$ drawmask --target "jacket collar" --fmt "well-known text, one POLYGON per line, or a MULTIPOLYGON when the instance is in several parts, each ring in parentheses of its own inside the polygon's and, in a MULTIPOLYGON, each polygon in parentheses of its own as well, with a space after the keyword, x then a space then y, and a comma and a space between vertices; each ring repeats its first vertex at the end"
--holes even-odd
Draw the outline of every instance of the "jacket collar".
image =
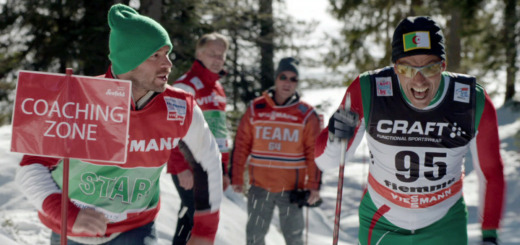
POLYGON ((190 69, 189 73, 200 78, 200 79, 204 84, 206 86, 210 87, 214 87, 216 83, 220 78, 222 76, 226 75, 227 73, 223 70, 217 74, 212 72, 203 65, 201 61, 197 60, 195 60, 190 69))
POLYGON ((299 102, 300 101, 300 97, 297 91, 291 96, 282 104, 280 105, 275 102, 274 98, 275 92, 274 88, 271 88, 263 92, 263 95, 266 99, 268 103, 272 106, 290 106, 299 102))
POLYGON ((112 70, 112 65, 110 65, 107 70, 107 71, 104 76, 106 78, 114 79, 115 77, 112 70))

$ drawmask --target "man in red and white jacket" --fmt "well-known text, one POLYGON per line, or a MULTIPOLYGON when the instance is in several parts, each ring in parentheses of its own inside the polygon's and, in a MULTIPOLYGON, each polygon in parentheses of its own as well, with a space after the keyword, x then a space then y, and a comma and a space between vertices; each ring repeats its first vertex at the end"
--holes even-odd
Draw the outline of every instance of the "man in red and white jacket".
MULTIPOLYGON (((205 119, 212 133, 216 140, 222 156, 223 182, 223 188, 226 189, 230 182, 227 173, 227 167, 229 159, 228 144, 228 130, 226 124, 226 96, 223 88, 219 81, 220 77, 226 74, 223 68, 227 50, 229 46, 228 40, 223 35, 216 33, 209 33, 202 36, 198 41, 196 45, 196 58, 190 70, 178 79, 173 86, 181 89, 193 95, 197 104, 201 109, 205 119)), ((172 178, 181 199, 181 207, 179 211, 178 219, 175 233, 173 239, 173 244, 177 245, 186 243, 189 238, 193 223, 193 218, 195 207, 193 202, 194 198, 194 193, 192 189, 199 188, 193 180, 193 169, 190 167, 189 158, 182 155, 178 148, 174 148, 168 162, 167 172, 172 174, 172 178)))
MULTIPOLYGON (((130 113, 127 160, 124 164, 74 159, 70 159, 70 176, 68 216, 68 244, 157 244, 157 235, 155 231, 154 220, 159 210, 160 200, 159 177, 169 158, 172 149, 178 146, 193 156, 193 169, 196 179, 203 183, 194 191, 196 208, 194 226, 189 244, 213 244, 218 226, 220 202, 222 198, 222 188, 220 156, 216 142, 212 135, 194 98, 189 94, 171 87, 167 83, 172 64, 168 56, 172 48, 168 34, 162 26, 150 18, 138 14, 134 9, 122 4, 113 5, 108 14, 108 19, 111 30, 109 42, 111 66, 104 77, 130 80, 132 84, 132 109, 130 113)), ((41 222, 52 230, 51 244, 59 244, 61 224, 61 208, 62 159, 25 155, 20 163, 21 167, 17 173, 16 180, 26 197, 37 207, 41 222)))

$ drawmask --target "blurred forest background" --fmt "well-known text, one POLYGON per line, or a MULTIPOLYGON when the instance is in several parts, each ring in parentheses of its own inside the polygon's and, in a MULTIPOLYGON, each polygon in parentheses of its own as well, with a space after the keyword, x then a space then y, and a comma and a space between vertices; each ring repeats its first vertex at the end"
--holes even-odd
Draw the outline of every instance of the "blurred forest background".
POLYGON ((287 15, 284 0, 73 0, 0 0, 0 125, 10 123, 18 70, 28 70, 64 73, 66 68, 72 67, 75 74, 95 76, 104 73, 109 65, 107 11, 114 3, 125 3, 158 21, 167 29, 173 42, 171 83, 189 69, 194 59, 194 47, 197 39, 204 33, 216 31, 226 35, 231 43, 225 67, 228 73, 221 81, 227 93, 230 110, 228 117, 232 127, 242 114, 246 103, 274 84, 274 70, 281 54, 293 56, 301 60, 301 67, 324 69, 324 74, 342 74, 338 76, 324 76, 320 78, 301 78, 300 89, 307 89, 346 86, 361 72, 390 65, 391 40, 394 29, 403 17, 415 15, 430 15, 442 26, 446 41, 448 71, 466 73, 476 76, 491 95, 500 94, 501 102, 507 104, 515 101, 515 85, 519 82, 518 73, 520 38, 520 0, 312 0, 300 1, 327 1, 329 14, 341 23, 342 27, 338 34, 322 37, 326 41, 316 45, 305 41, 313 31, 317 23, 313 21, 303 21, 313 16, 298 16, 294 19, 287 15), (302 51, 318 48, 328 50, 323 54, 304 55, 302 51))

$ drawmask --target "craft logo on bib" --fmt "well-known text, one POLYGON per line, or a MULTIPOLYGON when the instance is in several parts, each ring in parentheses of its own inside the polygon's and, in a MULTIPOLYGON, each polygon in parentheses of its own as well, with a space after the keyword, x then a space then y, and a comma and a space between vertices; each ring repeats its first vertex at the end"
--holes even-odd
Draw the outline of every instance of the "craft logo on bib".
POLYGON ((416 32, 412 32, 404 34, 403 35, 403 44, 404 52, 405 52, 416 49, 429 49, 431 48, 429 32, 423 31, 420 31, 416 32))
POLYGON ((470 86, 465 84, 457 83, 456 81, 455 85, 454 100, 455 101, 466 103, 469 103, 470 99, 470 86))
POLYGON ((178 121, 182 121, 181 124, 183 124, 186 116, 186 112, 187 108, 186 101, 179 99, 171 97, 164 97, 168 112, 167 116, 167 120, 178 121))
POLYGON ((391 77, 376 77, 377 95, 378 96, 393 96, 392 83, 391 77))

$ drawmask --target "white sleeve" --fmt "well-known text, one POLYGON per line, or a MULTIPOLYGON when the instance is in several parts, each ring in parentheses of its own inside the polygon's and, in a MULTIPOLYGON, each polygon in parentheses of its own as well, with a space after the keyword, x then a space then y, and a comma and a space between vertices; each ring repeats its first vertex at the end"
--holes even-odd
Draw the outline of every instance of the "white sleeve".
POLYGON ((195 95, 195 92, 193 88, 185 84, 181 83, 176 83, 172 85, 174 86, 172 87, 178 88, 187 92, 193 95, 195 95))
MULTIPOLYGON (((197 182, 202 183, 207 183, 207 193, 208 197, 201 197, 207 199, 209 202, 209 207, 211 211, 216 211, 219 209, 223 194, 222 179, 221 155, 219 151, 217 143, 210 130, 208 125, 204 119, 201 109, 195 105, 193 111, 193 116, 192 121, 185 137, 182 139, 192 153, 195 163, 199 165, 205 173, 204 177, 207 178, 206 182, 194 180, 197 182)), ((206 190, 203 190, 203 194, 206 195, 206 190)), ((202 188, 206 188, 204 185, 202 188)), ((193 193, 196 195, 199 193, 193 193)))
MULTIPOLYGON (((323 153, 315 158, 315 161, 317 165, 322 171, 339 167, 340 162, 341 150, 341 145, 340 141, 336 140, 332 141, 327 140, 325 149, 323 153)), ((365 128, 364 119, 362 119, 359 125, 352 141, 346 153, 345 162, 352 158, 357 148, 361 142, 364 136, 365 128)))
POLYGON ((32 164, 23 166, 19 169, 18 169, 15 177, 15 181, 23 193, 28 199, 31 204, 36 207, 39 211, 43 211, 42 206, 45 199, 50 195, 56 193, 61 193, 61 189, 59 189, 57 185, 52 178, 49 169, 41 164, 32 164))

